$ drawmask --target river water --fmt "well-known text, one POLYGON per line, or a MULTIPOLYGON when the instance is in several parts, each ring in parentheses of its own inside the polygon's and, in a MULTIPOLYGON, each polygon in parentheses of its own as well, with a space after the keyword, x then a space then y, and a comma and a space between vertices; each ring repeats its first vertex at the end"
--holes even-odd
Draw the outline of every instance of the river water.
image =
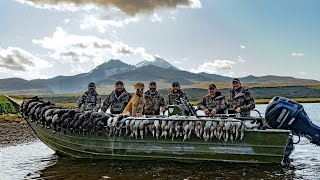
MULTIPOLYGON (((320 147, 309 143, 309 139, 301 138, 300 144, 295 145, 295 149, 290 157, 291 161, 288 166, 274 165, 252 165, 232 163, 212 163, 207 162, 192 164, 177 162, 155 161, 136 161, 94 160, 82 160, 65 157, 59 157, 50 149, 40 141, 8 147, 0 148, 0 179, 110 179, 186 179, 280 179, 320 179, 317 172, 320 172, 320 147)), ((320 103, 313 103, 311 104, 303 104, 306 111, 309 116, 315 124, 320 125, 320 103)), ((264 112, 266 105, 256 105, 259 111, 264 112)))

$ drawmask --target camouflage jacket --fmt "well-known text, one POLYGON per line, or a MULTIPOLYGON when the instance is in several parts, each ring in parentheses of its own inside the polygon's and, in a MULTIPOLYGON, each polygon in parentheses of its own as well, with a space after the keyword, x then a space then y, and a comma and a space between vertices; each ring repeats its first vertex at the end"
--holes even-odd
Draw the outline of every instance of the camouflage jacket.
POLYGON ((181 91, 179 91, 176 93, 170 92, 172 93, 168 94, 167 99, 167 104, 170 105, 179 105, 180 103, 180 98, 182 98, 186 100, 187 101, 189 101, 187 96, 185 92, 184 94, 184 92, 180 90, 181 91), (177 100, 179 101, 176 101, 177 100))
POLYGON ((200 102, 198 107, 202 109, 203 111, 206 108, 210 110, 214 109, 215 107, 217 114, 224 114, 227 107, 227 102, 226 104, 225 96, 223 96, 220 92, 216 92, 215 96, 213 97, 212 98, 209 94, 203 97, 203 100, 200 102))
POLYGON ((160 107, 161 107, 165 108, 166 104, 164 99, 156 90, 154 94, 151 94, 150 90, 149 89, 146 93, 145 91, 144 98, 145 98, 144 113, 142 114, 149 115, 159 115, 160 113, 160 107))
POLYGON ((113 114, 118 114, 122 113, 122 112, 130 100, 132 96, 132 95, 125 90, 118 96, 114 90, 110 95, 107 96, 103 104, 102 109, 104 111, 106 111, 109 107, 110 105, 110 112, 113 114))
POLYGON ((89 91, 85 91, 82 96, 78 99, 76 106, 76 108, 80 108, 82 104, 84 104, 83 109, 84 110, 93 110, 97 111, 100 107, 101 103, 101 98, 99 94, 95 91, 92 93, 89 92, 89 91))
POLYGON ((235 92, 232 88, 230 91, 230 95, 228 101, 229 109, 235 109, 239 107, 240 107, 241 111, 241 116, 245 117, 249 117, 250 115, 250 110, 254 109, 255 107, 255 102, 252 95, 246 87, 241 87, 241 89, 239 93, 237 94, 235 94, 235 92))

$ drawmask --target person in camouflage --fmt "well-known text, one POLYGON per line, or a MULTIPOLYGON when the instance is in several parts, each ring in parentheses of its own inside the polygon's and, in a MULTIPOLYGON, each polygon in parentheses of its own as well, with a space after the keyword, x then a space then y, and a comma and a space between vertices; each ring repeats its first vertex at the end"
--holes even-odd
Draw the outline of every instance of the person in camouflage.
POLYGON ((109 95, 106 98, 101 109, 101 111, 106 112, 110 105, 110 112, 113 114, 118 114, 122 113, 124 109, 130 100, 132 96, 132 95, 125 90, 124 85, 122 81, 117 81, 115 85, 115 90, 109 95))
POLYGON ((180 102, 180 98, 182 98, 186 100, 187 101, 189 101, 187 96, 186 93, 183 92, 180 88, 180 86, 178 82, 173 82, 172 85, 172 89, 170 93, 168 94, 167 99, 167 104, 170 105, 178 105, 182 102, 180 102))
POLYGON ((96 93, 96 88, 95 83, 91 82, 88 85, 88 91, 84 92, 83 94, 78 100, 75 108, 78 110, 81 108, 82 104, 84 105, 83 108, 83 110, 92 110, 96 111, 99 110, 101 103, 101 98, 97 92, 96 93))
POLYGON ((144 110, 143 114, 148 115, 159 115, 160 113, 160 107, 163 114, 166 110, 166 104, 164 99, 156 90, 157 87, 156 82, 153 81, 149 83, 149 90, 145 92, 144 96, 145 100, 144 110))
POLYGON ((251 110, 255 108, 255 102, 253 97, 249 90, 245 87, 242 87, 239 79, 238 78, 234 78, 232 81, 232 89, 230 89, 230 95, 228 101, 229 108, 230 110, 234 110, 236 113, 240 113, 242 117, 249 117, 250 115, 250 110, 251 110))
POLYGON ((222 95, 221 92, 218 91, 215 85, 216 84, 210 84, 208 88, 208 95, 204 96, 202 101, 199 104, 198 108, 202 109, 204 111, 205 115, 211 115, 213 116, 217 114, 224 114, 227 107, 227 102, 226 104, 225 96, 222 95))

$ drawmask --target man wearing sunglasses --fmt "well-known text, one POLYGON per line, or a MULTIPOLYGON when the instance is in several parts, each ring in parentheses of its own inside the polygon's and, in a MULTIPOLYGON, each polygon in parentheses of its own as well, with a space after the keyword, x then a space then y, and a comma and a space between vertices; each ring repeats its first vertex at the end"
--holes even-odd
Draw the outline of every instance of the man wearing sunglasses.
POLYGON ((245 87, 241 86, 240 80, 238 78, 234 78, 232 81, 232 89, 230 89, 230 93, 228 101, 229 107, 229 109, 234 111, 237 113, 241 113, 239 114, 243 117, 249 117, 250 115, 250 111, 255 108, 255 102, 253 97, 250 91, 245 87))
POLYGON ((88 85, 88 91, 84 92, 83 94, 78 100, 75 108, 78 110, 81 108, 82 104, 84 105, 83 108, 83 110, 89 110, 98 111, 100 107, 101 102, 101 98, 99 94, 96 92, 96 88, 95 83, 91 82, 88 85))
POLYGON ((182 98, 188 102, 189 101, 187 96, 186 93, 183 92, 180 88, 180 86, 178 82, 173 82, 172 85, 172 89, 170 93, 168 94, 167 99, 167 104, 170 105, 177 105, 181 104, 180 99, 181 98, 182 98))
POLYGON ((224 96, 218 91, 215 84, 210 84, 208 88, 208 93, 207 95, 203 97, 203 99, 199 104, 198 108, 202 109, 204 111, 205 115, 215 116, 217 114, 224 114, 227 107, 226 101, 224 96))

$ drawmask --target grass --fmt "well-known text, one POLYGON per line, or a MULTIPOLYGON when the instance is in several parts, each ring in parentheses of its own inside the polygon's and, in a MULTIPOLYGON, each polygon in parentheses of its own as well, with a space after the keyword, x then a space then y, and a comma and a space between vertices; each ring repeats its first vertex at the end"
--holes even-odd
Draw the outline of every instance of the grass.
POLYGON ((316 84, 312 85, 309 85, 308 87, 316 89, 320 89, 320 84, 316 84))
MULTIPOLYGON (((242 83, 243 86, 248 87, 278 87, 295 86, 306 86, 314 88, 320 89, 320 84, 309 84, 293 83, 242 83)), ((217 87, 218 89, 231 88, 231 81, 230 83, 224 82, 201 82, 199 83, 186 86, 183 86, 183 88, 198 88, 207 89, 209 84, 214 83, 217 87)))
POLYGON ((0 95, 0 114, 7 113, 17 113, 18 111, 6 97, 2 95, 0 95))
POLYGON ((18 99, 26 99, 34 97, 35 96, 29 95, 10 95, 11 98, 18 99))
POLYGON ((54 103, 58 106, 70 108, 75 108, 76 102, 57 102, 59 103, 54 103))

